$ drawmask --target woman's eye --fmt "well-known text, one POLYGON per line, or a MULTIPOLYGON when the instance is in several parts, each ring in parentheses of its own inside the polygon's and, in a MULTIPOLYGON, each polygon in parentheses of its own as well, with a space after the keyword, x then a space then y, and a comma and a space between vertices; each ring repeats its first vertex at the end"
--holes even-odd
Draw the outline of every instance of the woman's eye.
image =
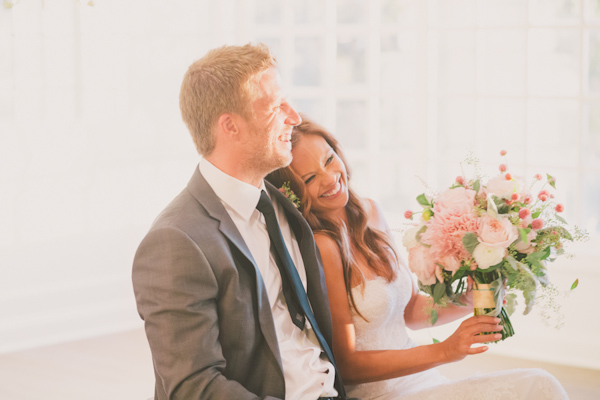
POLYGON ((334 157, 332 154, 326 161, 325 165, 326 165, 330 164, 334 157))
POLYGON ((306 179, 304 183, 307 184, 308 184, 314 179, 314 175, 310 177, 307 179, 306 179))

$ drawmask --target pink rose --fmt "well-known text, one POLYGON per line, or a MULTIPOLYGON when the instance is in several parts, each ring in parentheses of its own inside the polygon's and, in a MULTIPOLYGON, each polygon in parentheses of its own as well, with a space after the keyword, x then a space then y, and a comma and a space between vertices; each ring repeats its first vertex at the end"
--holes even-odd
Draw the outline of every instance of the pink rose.
POLYGON ((453 189, 447 189, 439 195, 434 207, 434 212, 450 212, 456 214, 466 214, 473 211, 476 192, 470 189, 466 189, 463 187, 458 187, 453 189))
POLYGON ((499 216, 498 219, 491 217, 488 215, 484 215, 481 219, 481 223, 478 231, 479 241, 490 246, 502 248, 506 248, 516 240, 519 238, 518 230, 507 218, 499 216))
POLYGON ((433 260, 430 256, 428 249, 422 246, 417 246, 410 249, 408 254, 409 266, 412 272, 416 274, 420 282, 425 285, 431 285, 436 283, 435 268, 436 266, 433 260))

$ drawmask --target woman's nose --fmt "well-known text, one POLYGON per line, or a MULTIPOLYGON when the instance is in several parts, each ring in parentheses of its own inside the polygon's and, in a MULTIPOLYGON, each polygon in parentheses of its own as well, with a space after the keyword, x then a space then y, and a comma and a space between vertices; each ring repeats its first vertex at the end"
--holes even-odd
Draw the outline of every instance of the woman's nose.
POLYGON ((334 184, 337 182, 339 175, 337 172, 325 172, 324 181, 325 184, 329 186, 334 184))

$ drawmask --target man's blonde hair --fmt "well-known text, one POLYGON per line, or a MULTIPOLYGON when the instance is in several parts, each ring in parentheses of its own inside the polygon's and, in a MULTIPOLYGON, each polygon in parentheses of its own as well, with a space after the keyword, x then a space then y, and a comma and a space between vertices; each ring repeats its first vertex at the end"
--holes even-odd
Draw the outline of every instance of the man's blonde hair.
POLYGON ((276 65, 276 61, 265 44, 260 43, 256 45, 247 44, 243 46, 225 46, 211 50, 202 58, 194 62, 188 69, 183 79, 180 94, 180 106, 182 118, 190 133, 199 154, 208 156, 213 150, 216 142, 213 128, 219 117, 225 113, 232 113, 237 114, 248 120, 253 113, 251 105, 253 100, 251 79, 258 74, 276 65))

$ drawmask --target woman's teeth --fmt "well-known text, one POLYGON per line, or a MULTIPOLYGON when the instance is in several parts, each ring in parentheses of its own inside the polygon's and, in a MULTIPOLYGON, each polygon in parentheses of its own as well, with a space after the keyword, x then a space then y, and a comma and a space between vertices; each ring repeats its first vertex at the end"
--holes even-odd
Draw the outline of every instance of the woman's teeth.
POLYGON ((336 184, 336 185, 332 190, 325 193, 320 197, 329 197, 334 195, 338 193, 341 189, 341 185, 339 181, 336 184))

